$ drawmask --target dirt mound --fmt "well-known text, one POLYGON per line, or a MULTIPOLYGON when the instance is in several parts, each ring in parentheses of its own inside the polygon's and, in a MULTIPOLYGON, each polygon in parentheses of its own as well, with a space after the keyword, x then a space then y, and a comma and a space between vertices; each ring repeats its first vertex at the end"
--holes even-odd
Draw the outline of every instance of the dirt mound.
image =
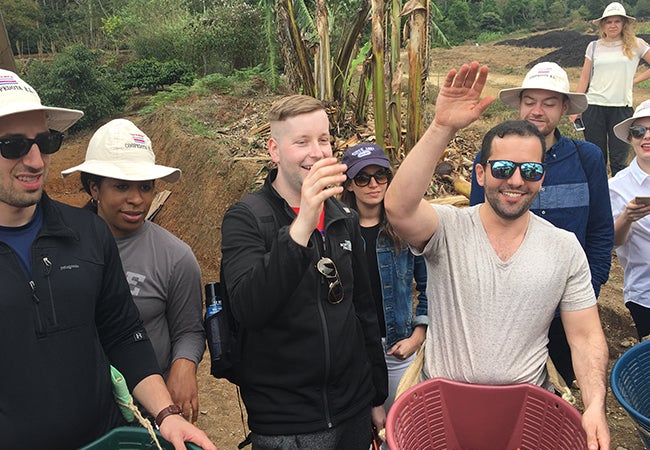
MULTIPOLYGON (((498 42, 496 45, 503 45, 519 47, 538 48, 555 48, 555 50, 542 57, 533 60, 527 63, 525 67, 530 68, 539 62, 548 61, 557 63, 562 67, 581 67, 583 63, 586 48, 589 42, 597 39, 596 34, 586 34, 571 30, 554 30, 546 33, 519 39, 511 39, 498 42)), ((650 38, 650 35, 637 35, 646 41, 650 38)))

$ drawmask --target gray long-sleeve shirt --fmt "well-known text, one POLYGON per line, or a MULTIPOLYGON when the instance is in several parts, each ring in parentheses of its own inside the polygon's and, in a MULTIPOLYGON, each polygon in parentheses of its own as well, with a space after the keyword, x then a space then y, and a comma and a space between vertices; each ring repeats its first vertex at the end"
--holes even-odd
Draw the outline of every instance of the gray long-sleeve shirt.
POLYGON ((202 291, 200 267, 190 247, 168 231, 153 222, 145 221, 144 225, 132 235, 116 238, 126 277, 133 297, 155 351, 160 366, 166 376, 173 361, 182 357, 199 364, 205 349, 205 339, 202 321, 202 291))

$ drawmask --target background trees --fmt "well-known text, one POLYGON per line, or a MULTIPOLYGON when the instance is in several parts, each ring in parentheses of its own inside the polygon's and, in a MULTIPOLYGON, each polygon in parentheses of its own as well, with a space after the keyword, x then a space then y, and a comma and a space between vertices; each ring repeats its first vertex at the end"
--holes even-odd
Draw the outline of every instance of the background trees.
MULTIPOLYGON (((3 14, 14 53, 27 58, 54 59, 53 63, 41 62, 21 65, 24 77, 36 84, 42 83, 45 99, 61 105, 87 109, 87 122, 120 109, 130 89, 151 90, 166 88, 176 83, 191 85, 194 79, 216 74, 226 77, 249 73, 274 90, 283 82, 292 91, 305 93, 323 99, 331 108, 334 127, 339 130, 365 124, 371 120, 377 142, 385 147, 394 159, 416 142, 423 127, 420 109, 428 68, 428 51, 431 46, 490 41, 517 30, 531 31, 566 25, 574 21, 597 18, 609 0, 431 0, 20 0, 0 0, 0 10, 3 14), (75 81, 75 85, 47 84, 48 77, 75 81), (406 49, 409 67, 402 67, 401 54, 406 49)), ((642 17, 650 13, 650 0, 631 0, 625 4, 629 12, 642 17)))

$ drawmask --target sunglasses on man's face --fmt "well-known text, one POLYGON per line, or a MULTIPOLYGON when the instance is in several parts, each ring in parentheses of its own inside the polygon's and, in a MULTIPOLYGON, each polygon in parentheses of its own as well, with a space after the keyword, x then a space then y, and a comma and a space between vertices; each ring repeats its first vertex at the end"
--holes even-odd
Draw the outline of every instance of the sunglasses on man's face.
POLYGON ((64 133, 51 130, 50 131, 37 134, 34 138, 28 138, 24 136, 12 136, 0 138, 0 154, 6 159, 18 159, 28 154, 32 146, 36 144, 42 154, 52 154, 59 150, 63 141, 64 133))
POLYGON ((629 128, 629 136, 633 138, 640 139, 644 138, 644 135, 645 137, 647 131, 650 130, 650 127, 642 126, 633 126, 629 128))
POLYGON ((359 187, 364 187, 368 185, 373 177, 377 184, 383 185, 390 181, 392 174, 389 170, 385 169, 380 169, 373 174, 369 174, 362 171, 353 178, 354 183, 359 187))
POLYGON ((535 162, 524 162, 518 163, 507 160, 489 160, 488 163, 491 169, 491 173, 494 178, 501 179, 508 179, 514 175, 516 169, 519 168, 522 178, 527 181, 539 181, 544 174, 545 170, 544 164, 535 162))
POLYGON ((340 278, 336 267, 334 263, 330 258, 323 257, 317 262, 316 266, 317 270, 329 281, 328 290, 328 301, 332 304, 339 304, 343 299, 344 293, 340 278))

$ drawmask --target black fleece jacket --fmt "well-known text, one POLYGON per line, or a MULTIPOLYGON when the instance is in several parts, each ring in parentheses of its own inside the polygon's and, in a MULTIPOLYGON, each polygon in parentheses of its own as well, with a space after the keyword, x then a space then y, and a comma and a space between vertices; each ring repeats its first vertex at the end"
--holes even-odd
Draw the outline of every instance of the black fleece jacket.
POLYGON ((4 242, 0 242, 0 351, 4 362, 0 375, 0 449, 75 449, 90 442, 123 422, 113 397, 108 364, 114 365, 123 373, 131 389, 146 376, 160 372, 125 279, 117 247, 106 224, 92 213, 51 200, 44 194, 39 206, 43 213, 43 224, 31 248, 32 275, 28 276, 18 261, 17 254, 4 242))
POLYGON ((270 185, 278 172, 272 171, 260 193, 271 206, 278 230, 269 246, 253 212, 243 203, 237 203, 227 211, 222 224, 222 267, 234 315, 244 328, 242 362, 238 368, 241 391, 247 409, 250 429, 261 434, 293 434, 310 433, 331 428, 372 405, 381 405, 387 396, 387 376, 374 303, 372 299, 363 245, 356 213, 332 198, 325 205, 325 237, 315 230, 307 247, 303 247, 292 240, 287 230, 297 215, 270 185), (331 258, 337 267, 344 290, 344 300, 336 305, 328 302, 328 283, 315 267, 322 255, 331 258))

